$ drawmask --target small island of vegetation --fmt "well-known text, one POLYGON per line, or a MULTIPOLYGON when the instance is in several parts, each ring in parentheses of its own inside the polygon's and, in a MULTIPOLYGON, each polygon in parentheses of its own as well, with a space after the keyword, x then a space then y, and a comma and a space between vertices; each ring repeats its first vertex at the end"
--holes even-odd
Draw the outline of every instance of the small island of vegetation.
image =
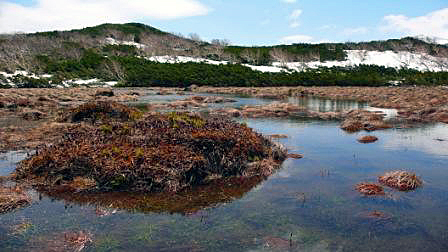
POLYGON ((155 113, 144 115, 139 111, 118 103, 108 102, 90 102, 71 110, 62 120, 76 123, 62 132, 61 139, 53 144, 38 149, 36 154, 20 163, 16 171, 16 179, 21 180, 31 180, 33 185, 59 190, 76 191, 133 191, 156 192, 178 192, 191 186, 204 184, 217 178, 239 176, 247 177, 258 176, 269 176, 286 157, 286 149, 270 141, 246 126, 221 117, 205 117, 194 114, 174 112, 165 114, 155 113))

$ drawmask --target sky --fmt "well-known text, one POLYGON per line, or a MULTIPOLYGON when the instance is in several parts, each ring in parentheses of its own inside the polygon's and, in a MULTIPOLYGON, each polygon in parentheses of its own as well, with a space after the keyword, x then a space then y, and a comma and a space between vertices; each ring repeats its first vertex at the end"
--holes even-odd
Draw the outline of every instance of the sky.
POLYGON ((193 33, 199 35, 201 39, 208 41, 215 39, 227 39, 234 45, 261 45, 332 42, 351 42, 379 40, 409 36, 435 37, 441 43, 448 43, 448 0, 288 0, 0 0, 0 33, 30 32, 77 29, 106 23, 120 23, 137 22, 144 23, 165 31, 187 36, 193 33))

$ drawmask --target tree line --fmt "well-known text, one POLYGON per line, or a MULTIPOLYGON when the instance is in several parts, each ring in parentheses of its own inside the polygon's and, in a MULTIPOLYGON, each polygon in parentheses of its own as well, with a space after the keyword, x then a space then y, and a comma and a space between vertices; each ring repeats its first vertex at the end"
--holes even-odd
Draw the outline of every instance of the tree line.
MULTIPOLYGON (((68 79, 82 79, 97 78, 106 81, 118 81, 120 87, 148 87, 152 86, 173 87, 186 87, 192 85, 257 87, 258 86, 381 86, 399 83, 403 85, 446 85, 448 81, 448 72, 422 72, 410 69, 397 69, 374 65, 364 65, 348 67, 322 67, 314 69, 309 69, 299 72, 286 70, 278 73, 260 72, 240 64, 227 64, 215 65, 203 63, 161 63, 149 61, 139 56, 132 46, 118 45, 110 45, 99 51, 92 49, 85 50, 79 59, 56 59, 43 54, 35 57, 42 72, 52 74, 53 78, 43 79, 35 79, 17 75, 11 80, 20 87, 49 87, 54 86, 68 79)), ((0 80, 3 87, 7 87, 4 80, 0 80)))

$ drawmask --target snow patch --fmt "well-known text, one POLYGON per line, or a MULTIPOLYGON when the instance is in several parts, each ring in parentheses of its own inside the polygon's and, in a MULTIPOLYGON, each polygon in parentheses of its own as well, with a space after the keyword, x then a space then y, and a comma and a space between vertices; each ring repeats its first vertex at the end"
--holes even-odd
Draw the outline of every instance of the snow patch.
POLYGON ((139 49, 144 49, 142 48, 148 47, 144 44, 138 43, 131 41, 119 41, 109 37, 104 40, 104 43, 110 45, 125 45, 134 46, 139 49))
POLYGON ((278 73, 283 71, 287 71, 289 70, 284 68, 273 66, 257 66, 246 64, 243 65, 250 68, 253 70, 264 72, 278 73))
POLYGON ((161 63, 172 63, 170 64, 179 63, 189 63, 187 62, 202 63, 211 64, 213 65, 228 64, 228 61, 218 61, 201 58, 192 57, 184 56, 171 56, 168 55, 164 56, 158 56, 146 57, 145 59, 147 60, 156 62, 161 63))
POLYGON ((86 86, 105 87, 111 87, 117 84, 119 82, 115 81, 111 81, 105 82, 95 78, 96 79, 80 80, 82 79, 68 80, 63 81, 61 85, 58 85, 58 87, 68 87, 82 85, 86 86))
POLYGON ((48 74, 38 75, 31 73, 30 73, 26 71, 16 71, 13 73, 0 72, 0 75, 2 75, 6 78, 10 78, 21 75, 27 77, 38 79, 43 78, 51 78, 53 75, 48 74))

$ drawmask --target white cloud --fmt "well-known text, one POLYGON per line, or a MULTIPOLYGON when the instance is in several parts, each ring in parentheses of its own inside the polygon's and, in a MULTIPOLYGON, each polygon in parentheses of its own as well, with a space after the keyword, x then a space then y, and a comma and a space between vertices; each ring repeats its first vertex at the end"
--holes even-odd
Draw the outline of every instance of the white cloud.
POLYGON ((295 3, 298 1, 296 0, 281 0, 282 2, 290 4, 295 3))
POLYGON ((196 0, 166 0, 162 1, 154 0, 134 0, 130 1, 122 0, 37 0, 35 5, 31 6, 25 6, 14 3, 3 1, 0 2, 0 33, 21 32, 29 32, 55 30, 61 30, 86 27, 108 22, 111 23, 122 23, 149 19, 168 20, 186 17, 204 15, 208 14, 210 9, 196 0))
POLYGON ((347 28, 343 30, 342 34, 347 35, 364 34, 366 34, 368 32, 368 28, 364 27, 359 27, 355 28, 347 28))
POLYGON ((290 36, 286 36, 281 38, 280 41, 281 44, 285 44, 302 43, 311 43, 313 39, 313 37, 306 35, 292 35, 290 36))
POLYGON ((424 16, 413 17, 409 17, 402 15, 389 15, 384 17, 383 19, 385 23, 380 29, 381 31, 386 32, 399 32, 408 35, 413 36, 420 35, 439 38, 442 39, 448 39, 448 8, 444 8, 430 13, 424 16))
POLYGON ((295 9, 297 10, 293 10, 291 14, 289 16, 289 25, 291 28, 295 28, 299 26, 300 26, 299 18, 303 12, 301 9, 295 9))

